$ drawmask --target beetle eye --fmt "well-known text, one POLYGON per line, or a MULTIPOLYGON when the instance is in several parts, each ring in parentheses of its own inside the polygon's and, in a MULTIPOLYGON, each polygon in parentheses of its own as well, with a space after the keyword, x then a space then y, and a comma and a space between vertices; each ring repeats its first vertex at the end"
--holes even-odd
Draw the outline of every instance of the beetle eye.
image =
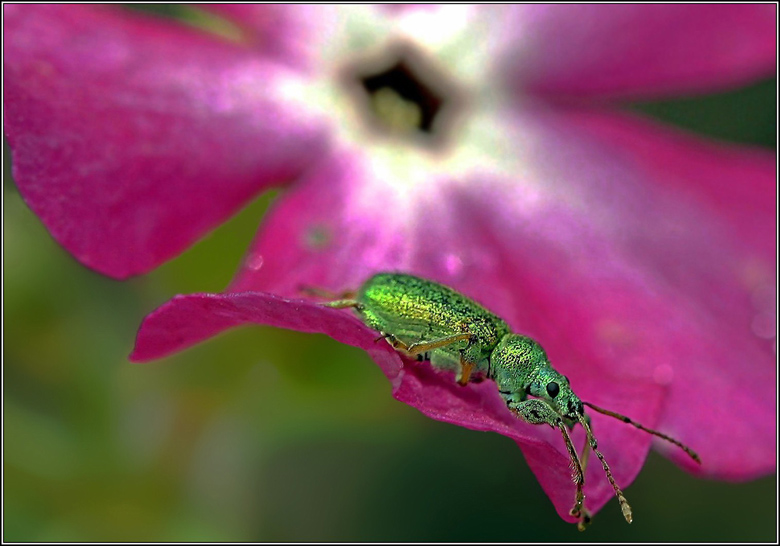
POLYGON ((546 389, 551 398, 555 398, 559 392, 559 385, 555 382, 551 382, 547 384, 546 389))

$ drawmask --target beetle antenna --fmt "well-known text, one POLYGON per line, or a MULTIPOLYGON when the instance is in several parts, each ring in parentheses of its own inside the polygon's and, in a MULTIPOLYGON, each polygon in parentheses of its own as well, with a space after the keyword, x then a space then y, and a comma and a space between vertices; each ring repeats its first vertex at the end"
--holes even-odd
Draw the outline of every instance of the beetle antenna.
POLYGON ((588 423, 583 414, 578 414, 578 419, 586 432, 588 441, 592 450, 600 460, 607 477, 614 490, 619 502, 621 510, 627 522, 631 523, 633 518, 631 509, 622 491, 617 484, 605 459, 597 447, 597 442, 588 423))
POLYGON ((697 453, 690 448, 679 441, 669 436, 655 430, 646 427, 632 420, 628 417, 609 410, 604 409, 587 402, 583 401, 583 404, 600 413, 615 418, 653 435, 661 438, 679 447, 689 455, 693 460, 699 464, 701 464, 701 460, 697 453))

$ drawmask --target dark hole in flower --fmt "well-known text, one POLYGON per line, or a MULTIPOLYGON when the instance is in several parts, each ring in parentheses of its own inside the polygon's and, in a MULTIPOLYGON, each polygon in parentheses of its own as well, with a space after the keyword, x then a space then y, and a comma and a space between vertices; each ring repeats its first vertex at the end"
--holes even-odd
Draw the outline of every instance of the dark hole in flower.
POLYGON ((463 117, 468 112, 466 91, 439 63, 435 58, 429 56, 415 44, 402 41, 382 44, 380 48, 365 52, 341 69, 341 77, 346 89, 353 94, 361 116, 370 130, 379 138, 389 137, 433 153, 447 153, 463 117))
POLYGON ((375 75, 366 76, 361 79, 361 84, 371 98, 375 113, 383 123, 394 128, 414 128, 426 133, 431 133, 434 122, 443 105, 444 99, 419 80, 404 62, 400 61, 387 70, 375 75))

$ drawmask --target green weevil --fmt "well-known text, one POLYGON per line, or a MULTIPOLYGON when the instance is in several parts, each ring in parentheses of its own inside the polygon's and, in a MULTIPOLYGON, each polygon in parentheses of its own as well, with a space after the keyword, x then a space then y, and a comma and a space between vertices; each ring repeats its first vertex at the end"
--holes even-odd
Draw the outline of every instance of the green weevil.
POLYGON ((578 519, 578 529, 583 530, 590 521, 590 515, 584 505, 584 477, 590 450, 596 454, 615 493, 624 517, 629 524, 632 520, 631 509, 597 444, 584 406, 617 419, 670 442, 684 450, 696 463, 701 463, 699 456, 684 444, 662 433, 645 427, 627 417, 583 401, 573 392, 568 379, 553 368, 543 348, 531 338, 511 332, 506 322, 474 301, 448 287, 419 277, 397 273, 379 273, 368 279, 357 292, 346 292, 337 296, 317 289, 305 289, 311 294, 338 299, 321 304, 333 308, 352 308, 363 322, 380 334, 376 341, 384 339, 402 354, 420 361, 428 361, 436 368, 454 371, 458 383, 464 387, 471 381, 486 379, 494 381, 509 410, 525 422, 532 424, 546 424, 560 431, 570 458, 576 488, 574 506, 569 513, 578 519), (578 423, 585 429, 587 440, 579 457, 568 432, 578 423))

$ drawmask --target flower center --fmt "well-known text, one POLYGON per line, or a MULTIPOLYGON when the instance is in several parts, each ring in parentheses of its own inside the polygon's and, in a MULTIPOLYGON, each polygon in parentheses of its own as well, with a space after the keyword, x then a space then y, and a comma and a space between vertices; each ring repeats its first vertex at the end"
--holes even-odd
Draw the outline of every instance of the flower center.
POLYGON ((380 136, 396 138, 418 145, 440 147, 447 138, 454 112, 460 109, 456 84, 445 79, 440 70, 416 48, 406 43, 382 47, 383 52, 377 55, 366 55, 345 70, 346 85, 354 92, 353 96, 360 110, 360 116, 367 127, 380 136))
POLYGON ((361 83, 365 90, 369 95, 373 112, 380 122, 393 131, 404 131, 417 130, 431 134, 436 117, 442 106, 443 98, 416 78, 414 73, 402 60, 389 69, 377 74, 362 78, 361 83))

